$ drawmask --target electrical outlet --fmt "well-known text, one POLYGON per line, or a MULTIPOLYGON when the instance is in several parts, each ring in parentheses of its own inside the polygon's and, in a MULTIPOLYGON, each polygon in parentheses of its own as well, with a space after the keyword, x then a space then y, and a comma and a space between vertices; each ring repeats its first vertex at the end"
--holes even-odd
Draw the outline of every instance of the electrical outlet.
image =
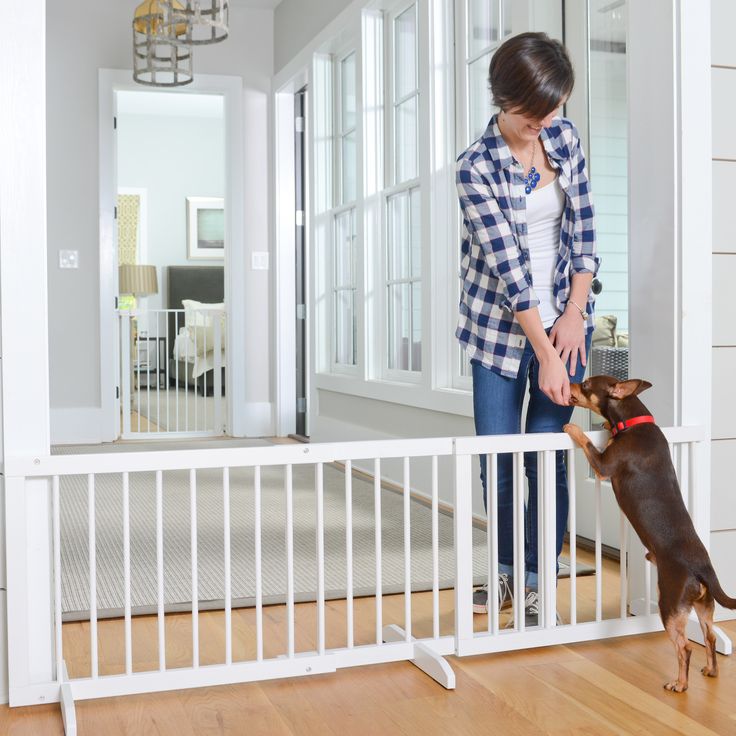
POLYGON ((252 252, 252 270, 269 270, 269 252, 252 252))
POLYGON ((59 268, 64 269, 79 269, 79 250, 59 250, 59 268))

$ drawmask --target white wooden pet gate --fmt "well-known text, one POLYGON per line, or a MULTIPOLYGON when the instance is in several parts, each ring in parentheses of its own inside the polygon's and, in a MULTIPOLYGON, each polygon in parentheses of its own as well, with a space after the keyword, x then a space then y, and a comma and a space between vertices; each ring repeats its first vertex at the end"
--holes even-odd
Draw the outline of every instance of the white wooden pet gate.
POLYGON ((226 342, 226 315, 225 310, 201 309, 175 309, 123 310, 119 311, 121 410, 121 435, 123 439, 177 438, 217 436, 224 434, 226 342))
MULTIPOLYGON (((600 483, 596 484, 595 614, 578 621, 574 448, 565 434, 402 440, 165 452, 96 454, 6 460, 10 651, 9 664, 10 704, 16 706, 61 700, 68 735, 75 732, 74 700, 333 672, 344 667, 410 660, 447 688, 455 687, 454 673, 443 656, 479 654, 649 632, 662 628, 652 600, 654 571, 628 535, 628 523, 621 517, 620 607, 613 613, 603 607, 600 505, 600 483), (477 471, 477 454, 487 454, 490 472, 487 520, 494 518, 497 501, 496 473, 498 453, 514 454, 515 569, 517 598, 510 625, 502 627, 496 610, 477 631, 472 611, 473 571, 473 536, 472 481, 477 471), (71 475, 86 476, 89 547, 89 676, 69 678, 66 669, 61 610, 61 480, 71 475), (124 668, 120 674, 105 674, 99 667, 98 634, 95 480, 105 473, 120 477, 123 538, 124 668), (190 471, 188 501, 191 521, 192 638, 190 667, 167 668, 163 508, 165 472, 190 471), (197 472, 214 468, 221 472, 224 606, 224 650, 220 664, 202 664, 200 656, 198 595, 197 472), (148 671, 134 671, 131 596, 130 476, 142 472, 155 479, 155 564, 157 584, 157 649, 147 659, 157 664, 148 671), (386 616, 386 594, 378 583, 369 606, 376 624, 369 642, 356 634, 353 570, 353 533, 369 534, 375 557, 375 581, 382 581, 383 536, 381 507, 388 493, 381 481, 391 475, 403 497, 403 617, 386 616), (297 466, 313 466, 317 577, 314 646, 307 652, 295 647, 294 496, 292 473, 297 466), (276 466, 283 472, 283 542, 286 558, 285 630, 277 638, 284 643, 276 656, 264 621, 261 473, 276 466), (253 656, 242 658, 234 654, 231 536, 232 493, 248 493, 254 516, 252 559, 255 572, 255 643, 253 656), (345 619, 344 646, 329 646, 325 594, 325 498, 324 469, 333 462, 344 468, 345 619), (523 593, 523 452, 538 452, 541 610, 538 626, 526 628, 519 591, 523 593), (432 577, 431 614, 412 615, 412 494, 422 494, 430 507, 432 577), (555 453, 558 449, 567 452, 570 500, 570 559, 569 606, 558 594, 554 553, 555 453), (441 595, 438 528, 442 507, 438 488, 454 485, 454 601, 441 595), (373 527, 355 530, 352 513, 354 471, 360 470, 373 486, 373 527), (52 607, 47 632, 33 623, 40 619, 24 609, 31 587, 48 585, 52 607), (51 560, 48 580, 22 578, 28 559, 40 549, 47 532, 51 560), (25 654, 45 636, 51 636, 49 676, 31 670, 25 654), (30 517, 27 493, 41 489, 51 521, 30 517), (638 569, 646 583, 642 601, 632 600, 628 576, 638 569), (252 468, 252 486, 231 489, 230 473, 243 468, 252 468), (556 610, 568 609, 561 624, 556 620, 556 610), (439 463, 450 469, 444 476, 439 463), (635 608, 643 615, 628 615, 635 608)), ((704 489, 697 486, 697 448, 703 432, 692 428, 665 429, 679 472, 683 494, 701 535, 709 526, 702 513, 704 489)), ((495 523, 484 526, 490 600, 497 597, 498 540, 495 523)), ((590 433, 594 442, 605 443, 607 433, 590 433)), ((720 650, 729 651, 730 642, 722 640, 720 650)))

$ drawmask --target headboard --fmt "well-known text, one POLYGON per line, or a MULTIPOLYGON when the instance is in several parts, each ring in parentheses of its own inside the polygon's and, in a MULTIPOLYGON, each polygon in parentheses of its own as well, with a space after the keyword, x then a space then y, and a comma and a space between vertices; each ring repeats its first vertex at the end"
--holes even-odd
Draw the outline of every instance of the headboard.
MULTIPOLYGON (((182 309, 182 299, 191 299, 204 303, 219 303, 224 301, 224 266, 168 266, 166 270, 167 274, 167 309, 182 309)), ((176 314, 168 314, 169 337, 173 355, 173 343, 176 333, 176 314)), ((179 314, 178 327, 184 326, 183 316, 179 314)))

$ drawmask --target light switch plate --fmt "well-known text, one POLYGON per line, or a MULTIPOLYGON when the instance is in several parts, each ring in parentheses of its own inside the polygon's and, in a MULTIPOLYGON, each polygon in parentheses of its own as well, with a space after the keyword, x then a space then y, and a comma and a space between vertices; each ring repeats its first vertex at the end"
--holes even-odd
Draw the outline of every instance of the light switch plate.
POLYGON ((64 269, 79 269, 79 250, 59 250, 59 268, 64 269))
POLYGON ((252 252, 252 270, 269 270, 269 254, 266 250, 266 252, 252 252))

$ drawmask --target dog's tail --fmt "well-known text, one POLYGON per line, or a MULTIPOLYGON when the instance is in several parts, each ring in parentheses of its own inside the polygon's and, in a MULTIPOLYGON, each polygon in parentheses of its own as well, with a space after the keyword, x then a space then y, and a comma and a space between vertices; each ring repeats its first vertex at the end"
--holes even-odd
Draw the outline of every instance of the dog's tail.
POLYGON ((713 567, 710 564, 700 570, 698 577, 718 603, 728 609, 736 609, 736 598, 729 597, 722 588, 713 567))

